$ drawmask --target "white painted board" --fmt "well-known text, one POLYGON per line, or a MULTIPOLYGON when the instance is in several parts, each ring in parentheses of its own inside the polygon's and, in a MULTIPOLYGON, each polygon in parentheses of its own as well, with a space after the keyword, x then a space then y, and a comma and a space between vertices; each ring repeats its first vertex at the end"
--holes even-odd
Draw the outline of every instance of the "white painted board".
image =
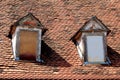
POLYGON ((105 62, 105 52, 103 40, 103 36, 88 36, 86 37, 87 41, 86 39, 87 52, 87 56, 88 62, 105 62))

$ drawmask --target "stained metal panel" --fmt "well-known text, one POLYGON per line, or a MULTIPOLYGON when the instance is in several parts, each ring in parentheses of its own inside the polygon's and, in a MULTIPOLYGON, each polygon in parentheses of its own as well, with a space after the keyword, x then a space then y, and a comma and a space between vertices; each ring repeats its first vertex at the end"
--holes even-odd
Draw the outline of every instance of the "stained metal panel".
POLYGON ((104 45, 103 36, 86 36, 86 40, 87 54, 87 58, 88 62, 105 62, 105 52, 104 45))

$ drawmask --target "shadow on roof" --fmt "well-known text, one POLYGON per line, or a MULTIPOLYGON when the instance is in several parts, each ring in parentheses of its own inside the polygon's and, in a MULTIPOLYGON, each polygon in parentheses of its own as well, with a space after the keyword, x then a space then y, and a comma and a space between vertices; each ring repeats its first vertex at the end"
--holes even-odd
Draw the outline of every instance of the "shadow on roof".
POLYGON ((108 54, 109 57, 111 62, 111 66, 114 67, 120 67, 120 54, 113 49, 109 46, 107 46, 108 54))
POLYGON ((70 64, 64 59, 59 55, 57 54, 59 53, 57 53, 51 48, 42 40, 42 46, 41 55, 41 59, 45 62, 37 62, 33 60, 26 60, 22 61, 24 60, 18 60, 21 62, 30 63, 34 63, 36 65, 51 66, 54 67, 69 67, 72 65, 70 64))
MULTIPOLYGON (((41 58, 42 58, 42 60, 44 60, 44 62, 42 63, 42 65, 45 65, 45 66, 54 66, 54 67, 57 67, 60 66, 60 67, 70 67, 72 65, 68 63, 65 59, 63 59, 60 55, 58 55, 58 53, 57 53, 51 48, 44 41, 42 41, 42 51, 41 51, 41 58)), ((39 65, 39 63, 34 63, 39 65)), ((40 65, 41 65, 41 64, 40 65)))

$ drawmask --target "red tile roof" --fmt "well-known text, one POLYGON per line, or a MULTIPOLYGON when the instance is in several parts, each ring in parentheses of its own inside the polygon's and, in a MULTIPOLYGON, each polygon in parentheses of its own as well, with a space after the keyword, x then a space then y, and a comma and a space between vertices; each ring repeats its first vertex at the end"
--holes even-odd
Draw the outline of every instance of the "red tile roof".
POLYGON ((120 0, 39 0, 41 1, 35 0, 1 0, 0 5, 0 79, 53 79, 119 79, 120 69, 120 36, 119 38, 120 30, 120 0), (32 61, 14 61, 13 58, 11 43, 11 39, 7 37, 5 37, 9 34, 10 26, 19 19, 27 14, 28 12, 32 12, 41 22, 48 30, 43 37, 44 39, 44 45, 48 47, 46 48, 43 46, 46 49, 44 50, 49 49, 50 51, 43 52, 43 58, 45 59, 45 63, 39 63, 32 61), (70 39, 82 26, 85 22, 89 20, 93 15, 97 16, 111 31, 111 32, 108 36, 107 41, 109 48, 108 46, 108 51, 110 59, 112 63, 112 64, 108 66, 104 65, 93 65, 81 66, 81 62, 75 45, 74 44, 70 39))

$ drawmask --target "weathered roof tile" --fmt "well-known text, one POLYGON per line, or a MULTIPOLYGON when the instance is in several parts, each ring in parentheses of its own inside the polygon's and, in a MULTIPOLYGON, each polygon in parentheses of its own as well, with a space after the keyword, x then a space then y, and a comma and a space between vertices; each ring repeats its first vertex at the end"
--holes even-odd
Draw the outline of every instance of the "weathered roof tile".
POLYGON ((0 2, 0 18, 1 16, 0 23, 0 79, 119 79, 120 69, 120 61, 119 57, 120 53, 120 36, 119 38, 120 30, 120 10, 120 1, 118 0, 65 0, 43 0, 39 1, 35 0, 30 1, 26 0, 5 0, 0 2), (12 56, 14 55, 12 53, 11 40, 5 36, 9 34, 10 26, 15 22, 28 13, 28 12, 32 12, 41 22, 48 30, 43 37, 44 37, 44 43, 45 47, 43 48, 48 47, 45 49, 49 49, 49 51, 45 50, 43 55, 46 62, 42 64, 40 63, 29 61, 14 61, 12 56), (112 63, 110 66, 101 65, 97 65, 79 66, 82 64, 79 58, 76 47, 69 39, 80 29, 85 22, 89 20, 92 15, 93 17, 93 15, 98 17, 111 31, 112 32, 108 35, 107 42, 109 47, 108 50, 110 58, 112 63))

